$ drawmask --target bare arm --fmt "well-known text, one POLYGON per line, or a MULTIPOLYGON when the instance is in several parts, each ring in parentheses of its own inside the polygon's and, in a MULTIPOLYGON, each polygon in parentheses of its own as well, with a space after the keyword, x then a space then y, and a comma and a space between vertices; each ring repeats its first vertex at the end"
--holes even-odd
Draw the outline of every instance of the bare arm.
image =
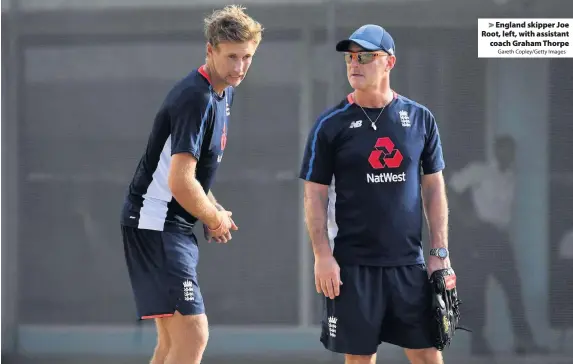
POLYGON ((441 171, 436 173, 422 176, 422 196, 424 205, 424 209, 429 229, 430 237, 430 244, 432 248, 448 247, 448 206, 444 179, 441 171))
POLYGON ((209 190, 207 196, 209 199, 213 204, 217 204, 217 202, 211 190, 209 190))
POLYGON ((308 181, 304 181, 304 197, 305 219, 311 241, 315 259, 315 285, 318 293, 322 293, 332 300, 340 294, 340 285, 342 285, 340 278, 340 269, 333 255, 329 242, 327 228, 328 186, 321 184, 308 181))
POLYGON ((328 186, 326 185, 305 181, 304 184, 304 200, 305 220, 310 237, 315 258, 325 256, 332 256, 332 251, 330 247, 327 231, 327 215, 328 193, 328 186))
POLYGON ((210 189, 207 195, 212 204, 213 203, 219 211, 224 210, 223 206, 222 205, 218 203, 211 190, 210 189))
POLYGON ((197 160, 191 154, 185 153, 179 153, 172 156, 171 165, 168 178, 168 184, 173 196, 181 206, 191 214, 199 219, 212 229, 216 229, 221 223, 217 208, 210 200, 195 176, 197 160))

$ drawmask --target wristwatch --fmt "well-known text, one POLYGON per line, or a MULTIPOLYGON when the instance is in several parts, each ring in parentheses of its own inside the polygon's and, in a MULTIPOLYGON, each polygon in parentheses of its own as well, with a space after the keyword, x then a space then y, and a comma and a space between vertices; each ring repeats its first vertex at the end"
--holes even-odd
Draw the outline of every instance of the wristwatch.
POLYGON ((441 248, 431 248, 429 254, 433 256, 436 256, 442 260, 447 258, 449 254, 447 249, 443 247, 439 247, 441 248))

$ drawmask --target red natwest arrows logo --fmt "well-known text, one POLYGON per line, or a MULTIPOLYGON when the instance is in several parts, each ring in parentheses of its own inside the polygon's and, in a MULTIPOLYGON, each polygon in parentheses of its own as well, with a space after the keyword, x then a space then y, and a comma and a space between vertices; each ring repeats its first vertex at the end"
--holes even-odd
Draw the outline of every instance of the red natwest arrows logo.
POLYGON ((398 168, 403 160, 403 156, 399 150, 394 148, 396 147, 389 137, 383 137, 377 139, 374 149, 370 154, 368 161, 374 169, 393 168, 398 168))

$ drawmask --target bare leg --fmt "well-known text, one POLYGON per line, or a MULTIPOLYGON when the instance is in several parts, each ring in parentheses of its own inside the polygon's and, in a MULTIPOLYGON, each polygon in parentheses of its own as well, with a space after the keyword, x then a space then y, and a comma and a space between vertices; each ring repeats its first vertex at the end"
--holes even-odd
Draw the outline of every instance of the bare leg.
POLYGON ((430 348, 426 349, 405 349, 405 354, 412 364, 444 364, 443 358, 441 352, 434 348, 430 348))
POLYGON ((200 364, 208 341, 208 322, 205 314, 195 315, 181 315, 177 311, 170 321, 168 328, 171 341, 171 346, 165 362, 165 364, 200 364))
POLYGON ((376 354, 370 355, 354 355, 346 354, 345 357, 345 364, 375 364, 376 362, 376 354))
POLYGON ((171 345, 171 342, 168 331, 167 326, 171 317, 166 317, 164 318, 159 318, 155 319, 155 322, 157 330, 157 344, 150 364, 164 364, 171 345))

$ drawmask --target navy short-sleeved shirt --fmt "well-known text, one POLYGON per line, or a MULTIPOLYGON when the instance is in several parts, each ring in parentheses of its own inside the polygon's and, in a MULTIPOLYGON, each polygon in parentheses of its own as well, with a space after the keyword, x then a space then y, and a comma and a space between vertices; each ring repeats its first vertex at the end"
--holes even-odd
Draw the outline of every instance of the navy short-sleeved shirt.
POLYGON ((179 153, 190 153, 198 160, 196 168, 196 177, 206 193, 209 190, 226 146, 230 108, 233 102, 233 88, 229 87, 219 96, 213 89, 203 66, 192 72, 177 83, 168 93, 155 118, 146 149, 141 158, 129 187, 122 213, 121 224, 144 229, 190 233, 197 218, 188 213, 173 197, 168 185, 168 176, 172 155, 179 153))
MULTIPOLYGON (((312 128, 308 138, 300 174, 301 179, 325 185, 334 184, 334 208, 335 223, 338 229, 334 238, 334 255, 339 263, 384 266, 419 264, 424 262, 422 247, 423 209, 421 197, 421 175, 436 173, 445 167, 437 124, 431 112, 424 106, 396 93, 394 98, 382 112, 374 130, 360 106, 354 103, 351 95, 336 106, 321 115, 312 128)), ((371 120, 375 120, 382 109, 364 108, 371 120)))

